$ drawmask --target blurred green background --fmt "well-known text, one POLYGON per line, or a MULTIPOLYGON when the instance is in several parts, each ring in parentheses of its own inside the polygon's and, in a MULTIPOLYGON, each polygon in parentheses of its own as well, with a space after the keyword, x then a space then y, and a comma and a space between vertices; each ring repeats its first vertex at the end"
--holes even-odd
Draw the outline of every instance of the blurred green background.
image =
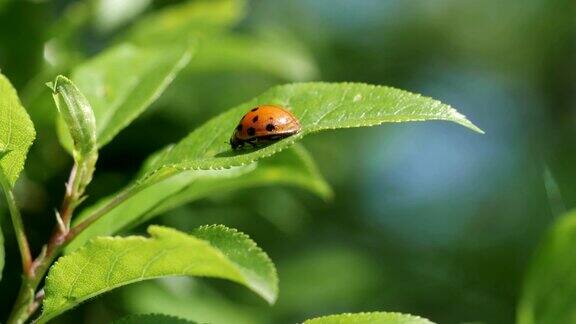
MULTIPOLYGON (((249 292, 230 283, 212 280, 181 278, 152 281, 127 286, 89 302, 54 321, 65 323, 103 323, 129 313, 160 312, 212 323, 291 323, 330 313, 384 310, 416 314, 440 323, 482 322, 512 323, 527 265, 544 231, 561 212, 576 206, 576 2, 567 0, 484 1, 436 0, 253 0, 237 7, 230 27, 205 33, 211 48, 199 49, 191 64, 148 111, 101 151, 96 177, 88 192, 92 202, 119 189, 133 177, 143 160, 154 151, 182 137, 209 118, 278 84, 311 80, 364 82, 394 86, 436 98, 457 108, 487 133, 481 136, 445 122, 414 123, 346 130, 308 137, 304 142, 334 190, 334 199, 326 202, 302 190, 285 187, 268 187, 221 194, 181 207, 152 221, 187 230, 202 224, 222 223, 248 233, 274 259, 280 275, 280 298, 272 308, 249 292)), ((47 213, 60 203, 71 160, 57 142, 53 124, 55 109, 45 82, 122 39, 118 36, 142 17, 182 2, 171 0, 138 0, 48 1, 0 0, 0 67, 17 88, 39 132, 17 192, 35 252, 50 233, 55 218, 47 213)), ((7 314, 19 284, 17 247, 4 216, 7 262, 0 288, 0 314, 7 314)))

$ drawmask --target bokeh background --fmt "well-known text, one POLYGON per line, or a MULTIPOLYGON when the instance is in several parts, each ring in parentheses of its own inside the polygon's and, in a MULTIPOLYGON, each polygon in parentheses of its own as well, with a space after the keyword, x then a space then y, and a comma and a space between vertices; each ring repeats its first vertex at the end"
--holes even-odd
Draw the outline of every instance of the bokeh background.
MULTIPOLYGON (((221 55, 242 48, 244 65, 231 61, 183 72, 152 108, 102 150, 95 179, 88 191, 91 202, 113 192, 130 181, 147 155, 182 137, 209 118, 278 84, 310 80, 362 82, 389 85, 437 98, 457 108, 487 133, 483 136, 444 122, 389 124, 372 128, 342 130, 308 137, 303 141, 334 191, 334 199, 325 201, 303 190, 286 187, 269 187, 222 193, 174 210, 152 221, 188 230, 202 224, 222 223, 247 233, 274 259, 280 275, 280 298, 272 308, 241 287, 215 280, 179 278, 133 284, 88 302, 54 321, 65 323, 103 323, 129 313, 160 312, 211 323, 291 323, 330 313, 384 310, 417 314, 441 323, 512 323, 528 262, 543 234, 557 215, 576 205, 576 2, 567 0, 481 1, 439 0, 254 0, 246 2, 234 25, 222 32, 221 55)), ((0 0, 0 67, 18 89, 39 133, 28 160, 26 172, 18 188, 26 224, 35 250, 47 239, 54 220, 49 212, 60 203, 71 160, 58 144, 53 127, 54 111, 48 89, 38 86, 118 41, 116 37, 143 16, 182 2, 170 0, 137 0, 50 1, 0 0)), ((0 314, 7 314, 19 282, 17 249, 7 219, 3 217, 8 262, 0 286, 0 314)))

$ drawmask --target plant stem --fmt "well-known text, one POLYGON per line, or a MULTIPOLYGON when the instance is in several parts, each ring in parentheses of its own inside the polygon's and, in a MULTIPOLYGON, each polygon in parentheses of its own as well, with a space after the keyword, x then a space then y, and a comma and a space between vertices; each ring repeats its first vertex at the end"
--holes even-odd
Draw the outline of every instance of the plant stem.
POLYGON ((43 250, 41 254, 35 259, 30 268, 31 276, 24 276, 17 299, 12 312, 8 320, 7 324, 20 324, 25 322, 35 313, 41 302, 44 294, 39 294, 38 299, 35 293, 38 287, 55 258, 59 255, 62 248, 62 244, 66 241, 62 237, 62 233, 60 233, 57 225, 54 234, 47 245, 43 250))
POLYGON ((65 194, 59 215, 60 216, 65 229, 68 229, 72 215, 73 211, 71 207, 71 202, 75 200, 74 193, 74 185, 78 178, 77 176, 78 170, 78 165, 75 163, 72 169, 68 180, 66 184, 66 189, 65 194))
POLYGON ((7 322, 9 324, 20 324, 27 320, 32 313, 31 308, 32 303, 28 301, 33 300, 34 296, 34 289, 30 280, 30 278, 23 278, 23 281, 21 285, 20 290, 13 309, 7 322))
POLYGON ((24 277, 13 311, 7 323, 10 324, 19 324, 23 323, 31 317, 35 312, 40 304, 43 294, 38 294, 35 299, 35 293, 38 287, 54 260, 61 252, 63 248, 92 223, 130 197, 141 190, 139 186, 131 186, 127 188, 96 210, 82 222, 71 228, 69 226, 72 215, 75 208, 82 199, 76 190, 67 190, 70 188, 76 188, 73 184, 78 177, 73 174, 77 172, 76 166, 71 172, 70 180, 67 185, 66 193, 59 214, 62 219, 61 224, 64 224, 64 230, 60 224, 56 225, 50 240, 41 253, 30 265, 30 276, 24 277))
MULTIPOLYGON (((82 200, 83 190, 84 187, 78 184, 84 179, 77 176, 79 168, 78 164, 75 164, 71 171, 69 179, 66 185, 66 190, 61 208, 56 216, 58 220, 48 243, 43 249, 39 256, 33 261, 29 259, 22 282, 21 287, 12 312, 8 320, 7 324, 18 324, 23 323, 30 318, 38 308, 40 301, 35 298, 35 293, 38 287, 55 258, 59 255, 63 245, 69 232, 69 226, 74 210, 82 200)), ((79 169, 82 170, 82 165, 79 169)))
POLYGON ((12 190, 8 180, 0 169, 0 185, 5 195, 11 217, 11 218, 21 257, 23 273, 29 276, 29 270, 32 262, 32 258, 29 246, 20 212, 16 204, 16 201, 12 190))
POLYGON ((126 188, 117 194, 115 197, 108 201, 102 206, 96 210, 89 216, 75 226, 71 228, 66 238, 66 243, 70 242, 74 238, 90 225, 96 221, 102 216, 141 190, 139 187, 131 186, 126 188))

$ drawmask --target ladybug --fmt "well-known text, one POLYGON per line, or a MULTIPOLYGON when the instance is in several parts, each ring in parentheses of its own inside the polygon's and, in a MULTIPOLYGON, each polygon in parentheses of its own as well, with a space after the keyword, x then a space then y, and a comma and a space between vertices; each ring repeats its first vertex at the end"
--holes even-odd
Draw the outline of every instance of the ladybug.
POLYGON ((293 135, 299 132, 301 129, 300 123, 294 115, 282 107, 273 105, 260 105, 252 109, 243 116, 233 133, 229 143, 234 150, 241 148, 247 143, 255 147, 261 144, 267 144, 293 135))

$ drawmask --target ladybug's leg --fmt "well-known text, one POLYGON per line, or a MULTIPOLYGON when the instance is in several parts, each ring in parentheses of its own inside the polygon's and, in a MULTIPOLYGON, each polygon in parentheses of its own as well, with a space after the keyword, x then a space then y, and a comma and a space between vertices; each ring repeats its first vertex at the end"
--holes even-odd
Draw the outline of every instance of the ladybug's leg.
POLYGON ((251 148, 255 148, 257 145, 257 139, 253 138, 255 139, 251 139, 246 142, 248 143, 253 147, 251 148))

